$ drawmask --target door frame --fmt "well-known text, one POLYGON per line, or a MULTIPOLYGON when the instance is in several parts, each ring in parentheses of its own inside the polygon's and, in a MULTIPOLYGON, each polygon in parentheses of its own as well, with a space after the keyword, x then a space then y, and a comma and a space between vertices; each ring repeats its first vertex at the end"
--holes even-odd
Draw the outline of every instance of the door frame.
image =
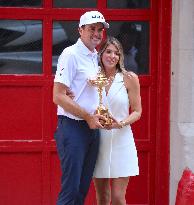
MULTIPOLYGON (((43 112, 46 113, 43 120, 42 136, 41 140, 30 143, 26 141, 20 142, 14 141, 0 140, 0 153, 21 152, 35 152, 39 151, 42 152, 42 158, 43 162, 42 167, 43 172, 42 193, 42 205, 50 204, 51 184, 50 174, 51 170, 50 163, 50 159, 52 155, 56 150, 55 143, 51 138, 53 134, 53 116, 51 108, 52 104, 52 88, 53 78, 51 69, 52 61, 52 23, 53 15, 55 15, 55 20, 63 20, 65 12, 66 19, 73 16, 74 20, 78 20, 81 14, 89 9, 77 9, 73 12, 63 9, 52 9, 52 0, 43 0, 44 8, 32 9, 34 8, 0 8, 0 19, 43 19, 43 35, 47 32, 47 38, 43 38, 43 73, 38 76, 27 76, 23 75, 19 76, 15 75, 0 75, 0 86, 35 86, 42 87, 43 97, 43 112), (50 117, 46 118, 46 114, 50 117)), ((151 59, 150 60, 158 68, 156 75, 156 79, 153 80, 156 86, 154 87, 156 94, 156 109, 150 110, 155 113, 156 126, 154 130, 155 140, 155 164, 150 168, 154 169, 154 176, 150 178, 155 186, 150 189, 153 191, 154 199, 149 200, 156 205, 165 205, 169 204, 169 186, 170 164, 170 83, 171 72, 170 68, 171 58, 171 30, 172 8, 172 0, 150 0, 152 5, 156 7, 153 16, 157 19, 152 19, 153 25, 158 33, 157 38, 153 41, 158 43, 154 46, 157 57, 155 60, 151 59)), ((104 13, 106 5, 106 0, 99 0, 96 9, 104 13)), ((114 15, 110 8, 105 12, 108 17, 114 15)), ((144 76, 140 76, 140 82, 144 80, 144 76)), ((138 10, 132 13, 139 15, 138 10)), ((145 16, 147 12, 145 8, 144 14, 145 16)), ((133 20, 137 20, 135 15, 133 20)))

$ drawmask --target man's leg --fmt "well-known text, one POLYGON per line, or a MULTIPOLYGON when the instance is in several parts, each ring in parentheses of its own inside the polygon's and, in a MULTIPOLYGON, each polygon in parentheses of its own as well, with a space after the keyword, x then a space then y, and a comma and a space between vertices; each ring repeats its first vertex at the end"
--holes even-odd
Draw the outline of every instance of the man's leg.
POLYGON ((61 186, 61 190, 58 198, 57 205, 75 205, 79 204, 78 199, 80 194, 79 193, 80 180, 84 161, 85 149, 85 141, 82 139, 86 136, 83 136, 83 131, 82 133, 83 127, 80 126, 78 121, 72 120, 67 118, 63 118, 58 120, 58 127, 55 136, 57 147, 58 154, 60 159, 62 171, 61 186))
POLYGON ((83 164, 83 168, 81 176, 80 187, 80 198, 82 198, 83 204, 85 199, 85 198, 88 192, 93 175, 93 172, 94 170, 97 157, 99 145, 99 130, 92 130, 92 131, 89 137, 90 140, 88 144, 87 145, 87 151, 85 157, 84 163, 83 164))

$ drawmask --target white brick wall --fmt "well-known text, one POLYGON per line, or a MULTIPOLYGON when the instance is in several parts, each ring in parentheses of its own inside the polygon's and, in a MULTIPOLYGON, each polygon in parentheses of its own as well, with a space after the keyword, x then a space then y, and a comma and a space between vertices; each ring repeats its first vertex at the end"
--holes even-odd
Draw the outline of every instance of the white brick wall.
POLYGON ((173 7, 172 12, 172 46, 171 65, 171 69, 173 73, 171 80, 171 120, 170 124, 171 129, 170 138, 170 196, 170 205, 174 205, 175 203, 176 194, 178 181, 180 180, 183 171, 185 167, 189 167, 194 173, 194 0, 172 0, 173 7))

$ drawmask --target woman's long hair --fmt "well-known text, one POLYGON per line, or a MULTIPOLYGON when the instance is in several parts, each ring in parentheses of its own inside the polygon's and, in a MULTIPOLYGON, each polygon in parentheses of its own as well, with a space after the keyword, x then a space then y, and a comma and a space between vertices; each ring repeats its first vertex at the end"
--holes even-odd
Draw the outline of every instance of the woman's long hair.
POLYGON ((106 49, 109 45, 113 45, 118 49, 119 55, 119 60, 117 64, 116 63, 116 68, 118 72, 124 72, 126 71, 124 67, 124 58, 123 49, 121 44, 115 37, 109 36, 102 42, 102 44, 100 46, 98 53, 99 60, 99 64, 103 72, 104 70, 104 66, 102 60, 102 55, 106 49))

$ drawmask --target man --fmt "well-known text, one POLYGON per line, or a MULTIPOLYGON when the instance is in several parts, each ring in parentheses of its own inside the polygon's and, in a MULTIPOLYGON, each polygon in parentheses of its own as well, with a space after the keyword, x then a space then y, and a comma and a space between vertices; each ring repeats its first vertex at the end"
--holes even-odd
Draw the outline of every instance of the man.
POLYGON ((94 114, 99 102, 97 90, 88 83, 88 79, 95 76, 98 71, 97 52, 94 48, 102 42, 104 28, 108 28, 109 24, 105 22, 103 15, 97 11, 90 11, 81 16, 78 30, 80 35, 77 43, 65 49, 60 56, 58 62, 57 69, 54 81, 53 96, 54 103, 58 105, 57 116, 58 114, 58 126, 55 135, 56 142, 62 170, 61 189, 58 199, 57 205, 83 205, 89 188, 92 177, 97 155, 99 143, 99 137, 98 128, 103 128, 99 120, 105 120, 105 118, 98 114, 94 114), (75 96, 71 96, 72 92, 75 96))

